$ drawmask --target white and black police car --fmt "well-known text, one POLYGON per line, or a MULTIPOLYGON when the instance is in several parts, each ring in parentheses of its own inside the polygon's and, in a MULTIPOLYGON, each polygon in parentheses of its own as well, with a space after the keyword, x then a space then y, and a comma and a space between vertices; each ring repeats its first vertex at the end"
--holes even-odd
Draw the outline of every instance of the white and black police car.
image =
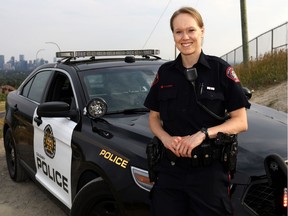
MULTIPOLYGON (((10 177, 17 182, 31 178, 53 195, 68 215, 76 216, 81 215, 149 215, 149 191, 153 185, 149 182, 146 148, 152 137, 148 124, 149 111, 142 105, 158 69, 165 61, 158 57, 159 50, 111 50, 109 51, 82 51, 57 53, 57 57, 62 59, 56 63, 40 66, 27 77, 18 89, 7 96, 5 120, 3 130, 4 144, 10 177)), ((238 160, 237 171, 231 183, 232 199, 237 215, 286 215, 287 205, 287 167, 284 161, 287 157, 287 114, 254 104, 248 112, 249 120, 249 131, 239 135, 238 160)))

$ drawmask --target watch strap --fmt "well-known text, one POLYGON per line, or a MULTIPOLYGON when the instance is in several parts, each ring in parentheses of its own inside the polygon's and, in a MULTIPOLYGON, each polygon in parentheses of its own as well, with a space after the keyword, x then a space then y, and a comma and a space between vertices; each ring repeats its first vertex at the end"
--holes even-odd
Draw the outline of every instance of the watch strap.
POLYGON ((200 131, 205 134, 205 138, 206 140, 209 139, 208 129, 203 127, 203 129, 202 127, 200 131))

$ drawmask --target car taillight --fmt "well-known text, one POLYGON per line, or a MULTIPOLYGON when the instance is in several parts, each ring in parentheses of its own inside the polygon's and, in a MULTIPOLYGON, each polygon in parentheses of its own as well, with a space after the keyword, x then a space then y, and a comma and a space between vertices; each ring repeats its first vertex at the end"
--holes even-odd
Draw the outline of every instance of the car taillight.
POLYGON ((287 199, 288 193, 287 188, 284 188, 283 199, 283 207, 287 207, 287 199))

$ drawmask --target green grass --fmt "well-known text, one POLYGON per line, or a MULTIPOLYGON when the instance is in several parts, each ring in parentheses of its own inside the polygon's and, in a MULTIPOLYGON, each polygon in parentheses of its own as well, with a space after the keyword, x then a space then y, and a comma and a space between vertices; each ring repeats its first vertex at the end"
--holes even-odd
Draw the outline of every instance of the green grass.
MULTIPOLYGON (((3 136, 3 125, 4 121, 3 117, 1 118, 0 119, 0 140, 3 136)), ((5 101, 0 101, 0 112, 4 112, 5 110, 5 101)))

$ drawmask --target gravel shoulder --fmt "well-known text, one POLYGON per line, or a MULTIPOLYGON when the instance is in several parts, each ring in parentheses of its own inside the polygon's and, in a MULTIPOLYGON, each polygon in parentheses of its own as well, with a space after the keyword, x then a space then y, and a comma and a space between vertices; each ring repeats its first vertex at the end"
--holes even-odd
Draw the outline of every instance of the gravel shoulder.
POLYGON ((17 183, 11 180, 8 172, 6 162, 4 148, 3 143, 3 139, 0 139, 0 215, 3 216, 59 216, 63 216, 65 215, 61 208, 59 208, 53 200, 31 180, 26 181, 21 183, 17 183))
MULTIPOLYGON (((65 214, 47 194, 42 190, 32 181, 28 181, 20 183, 16 183, 11 180, 9 176, 6 163, 4 150, 3 143, 3 139, 0 139, 0 216, 36 216, 40 215, 43 216, 64 216, 65 214)), ((268 106, 280 111, 287 112, 287 82, 283 82, 283 83, 275 85, 265 89, 260 89, 254 92, 252 97, 250 101, 256 103, 268 106)))
POLYGON ((288 109, 287 108, 287 81, 286 81, 279 84, 271 86, 272 87, 264 88, 260 89, 253 92, 252 97, 250 101, 256 103, 270 107, 275 109, 279 111, 282 111, 287 113, 288 109))

